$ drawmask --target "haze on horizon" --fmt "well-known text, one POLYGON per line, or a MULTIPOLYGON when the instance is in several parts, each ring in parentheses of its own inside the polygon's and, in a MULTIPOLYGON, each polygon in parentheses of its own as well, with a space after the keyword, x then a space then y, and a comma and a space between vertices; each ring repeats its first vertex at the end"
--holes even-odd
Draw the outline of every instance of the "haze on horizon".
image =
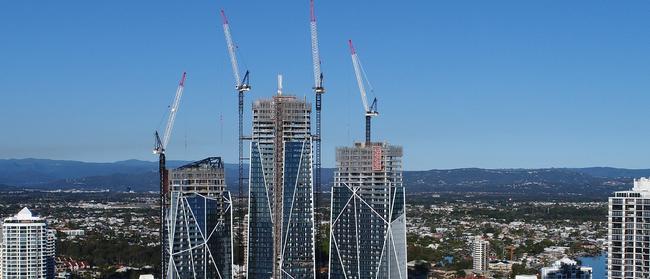
MULTIPOLYGON (((323 167, 334 165, 334 148, 363 138, 363 112, 346 43, 352 38, 375 90, 371 96, 379 99, 379 116, 373 119, 373 138, 404 146, 406 170, 441 169, 466 167, 515 168, 611 166, 629 168, 646 168, 649 155, 646 105, 650 102, 650 35, 649 2, 637 0, 622 4, 602 1, 457 1, 449 2, 427 1, 317 1, 321 53, 327 91, 323 99, 323 167)), ((269 97, 276 92, 276 74, 283 73, 285 91, 313 101, 307 1, 277 2, 261 1, 126 1, 92 2, 75 0, 62 2, 16 1, 0 3, 0 120, 0 158, 44 158, 104 162, 132 159, 152 161, 153 131, 164 129, 164 118, 182 71, 188 71, 188 80, 168 152, 168 160, 196 160, 209 156, 222 156, 228 162, 236 162, 236 98, 218 12, 221 7, 228 13, 243 66, 251 70, 253 90, 246 96, 247 113, 254 98, 269 97)))

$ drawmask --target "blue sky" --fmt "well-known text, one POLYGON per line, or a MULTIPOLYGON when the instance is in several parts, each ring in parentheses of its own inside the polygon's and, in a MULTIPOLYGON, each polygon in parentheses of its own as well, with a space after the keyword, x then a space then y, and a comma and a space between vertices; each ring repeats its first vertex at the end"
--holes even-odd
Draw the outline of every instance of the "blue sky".
MULTIPOLYGON (((650 2, 646 1, 538 1, 365 1, 321 0, 316 2, 323 64, 328 92, 324 95, 323 152, 325 167, 334 165, 334 148, 363 138, 363 111, 346 43, 352 38, 379 100, 380 116, 374 119, 374 138, 405 146, 405 169, 473 167, 501 168, 518 167, 611 166, 635 168, 648 168, 650 130, 647 126, 650 97, 650 2)), ((0 6, 0 158, 43 158, 103 161, 130 159, 156 160, 151 154, 153 130, 164 128, 163 118, 183 70, 188 72, 188 80, 168 152, 168 158, 190 160, 217 154, 234 163, 236 158, 236 97, 218 12, 225 7, 240 54, 242 67, 251 69, 253 89, 247 97, 247 113, 253 99, 275 94, 277 72, 284 75, 285 91, 313 100, 307 1, 78 1, 1 1, 0 6)))

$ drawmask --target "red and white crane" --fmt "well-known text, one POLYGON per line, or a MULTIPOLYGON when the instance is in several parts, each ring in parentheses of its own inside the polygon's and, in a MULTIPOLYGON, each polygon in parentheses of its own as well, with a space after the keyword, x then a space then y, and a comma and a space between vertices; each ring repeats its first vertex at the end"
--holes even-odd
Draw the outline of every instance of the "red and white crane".
POLYGON ((156 130, 156 144, 153 153, 156 154, 164 154, 166 147, 169 142, 174 123, 184 88, 184 84, 186 79, 186 72, 184 72, 177 88, 173 103, 171 105, 167 123, 164 132, 162 140, 156 130))
MULTIPOLYGON (((313 138, 314 147, 314 156, 313 160, 314 176, 313 180, 315 189, 314 194, 314 208, 318 209, 320 200, 319 196, 321 192, 321 122, 322 96, 325 91, 323 84, 323 75, 321 71, 321 58, 320 58, 318 41, 317 24, 314 5, 314 0, 310 0, 310 23, 311 45, 314 84, 313 89, 315 93, 315 106, 316 112, 315 135, 313 138)), ((320 267, 323 263, 323 260, 318 253, 317 256, 316 262, 320 267)), ((317 235, 316 242, 320 241, 319 233, 320 229, 316 228, 317 235)), ((320 220, 317 220, 316 224, 320 224, 320 220)))
POLYGON ((317 94, 321 94, 325 92, 323 85, 323 75, 321 71, 321 62, 320 58, 318 41, 317 24, 315 13, 314 4, 314 0, 310 0, 310 23, 311 43, 313 70, 314 85, 313 89, 317 94))
POLYGON ((364 81, 365 76, 365 82, 369 85, 372 91, 372 87, 369 83, 362 65, 357 54, 356 50, 353 45, 352 40, 349 40, 349 49, 350 47, 352 61, 358 85, 360 91, 361 97, 365 112, 366 122, 365 130, 366 134, 366 143, 371 143, 371 118, 377 116, 378 116, 377 105, 377 100, 375 97, 372 103, 369 106, 368 103, 364 81))
POLYGON ((160 189, 160 214, 160 234, 161 260, 163 265, 161 268, 161 274, 160 278, 164 279, 167 278, 167 268, 169 259, 167 255, 171 250, 169 246, 171 244, 166 241, 167 235, 165 227, 166 214, 168 202, 168 173, 166 167, 166 158, 165 154, 167 145, 170 139, 176 115, 184 89, 184 85, 186 78, 186 72, 183 72, 181 79, 177 88, 173 102, 170 108, 168 119, 162 139, 161 139, 157 130, 155 133, 155 144, 153 153, 159 155, 159 167, 160 189))
MULTIPOLYGON (((249 82, 249 73, 248 69, 241 78, 236 52, 236 46, 233 41, 228 19, 225 14, 224 10, 222 8, 221 13, 224 34, 228 52, 235 81, 235 88, 238 94, 238 149, 239 153, 238 168, 238 198, 241 202, 243 198, 244 176, 244 160, 246 159, 244 156, 244 142, 245 138, 243 132, 244 99, 244 93, 251 89, 249 82)), ((239 212, 240 223, 244 221, 244 211, 242 208, 239 212)), ((240 246, 239 252, 243 251, 244 247, 240 246)), ((239 226, 243 231, 244 224, 239 226)))
POLYGON ((250 90, 249 79, 249 71, 246 71, 243 78, 244 79, 240 78, 240 74, 238 62, 236 54, 236 46, 233 41, 228 20, 223 9, 221 11, 221 15, 223 23, 223 28, 226 41, 232 69, 235 81, 236 89, 239 92, 245 92, 250 90))
POLYGON ((251 89, 249 82, 249 71, 247 70, 242 79, 241 77, 236 52, 236 46, 233 41, 228 19, 225 14, 224 10, 222 8, 221 13, 223 28, 228 52, 235 81, 235 88, 238 93, 238 112, 239 120, 238 124, 239 128, 239 165, 238 182, 239 198, 243 198, 244 170, 244 159, 243 142, 245 138, 243 134, 244 95, 244 93, 251 89))

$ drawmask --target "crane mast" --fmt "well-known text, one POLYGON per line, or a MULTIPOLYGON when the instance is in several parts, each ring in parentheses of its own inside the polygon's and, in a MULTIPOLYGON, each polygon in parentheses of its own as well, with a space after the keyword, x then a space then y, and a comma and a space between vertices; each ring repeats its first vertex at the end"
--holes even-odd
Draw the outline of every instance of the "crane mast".
MULTIPOLYGON (((243 199, 244 169, 244 159, 245 161, 243 142, 245 139, 243 132, 244 98, 244 93, 251 89, 249 82, 249 71, 247 70, 242 78, 240 78, 240 72, 236 52, 236 47, 233 41, 228 20, 223 9, 222 8, 221 13, 224 34, 228 52, 235 81, 235 88, 238 93, 238 198, 241 203, 243 199)), ((239 221, 243 223, 244 217, 244 213, 243 209, 239 209, 239 221)), ((244 248, 241 241, 238 251, 241 253, 244 248)), ((245 224, 240 224, 240 233, 243 233, 243 228, 245 224)))
MULTIPOLYGON (((323 83, 323 75, 321 71, 321 64, 318 41, 317 24, 314 5, 314 0, 310 0, 310 23, 311 45, 314 84, 313 89, 315 93, 315 98, 316 120, 314 141, 314 156, 313 160, 314 176, 313 180, 315 188, 314 195, 314 208, 318 210, 321 190, 321 122, 322 94, 326 92, 323 83)), ((319 227, 320 221, 319 215, 314 212, 316 224, 315 244, 321 240, 319 227)), ((322 257, 318 253, 315 255, 317 265, 315 268, 318 270, 321 265, 323 265, 322 257)), ((320 277, 318 273, 316 277, 320 277)))
POLYGON ((160 225, 159 229, 161 256, 161 273, 160 278, 164 279, 167 278, 167 268, 169 264, 170 257, 168 255, 171 243, 166 243, 167 235, 167 230, 165 229, 167 208, 168 208, 168 194, 169 190, 168 185, 168 173, 166 167, 166 158, 165 153, 167 145, 169 142, 175 119, 183 92, 186 78, 186 72, 183 72, 181 79, 177 88, 173 103, 171 105, 168 119, 162 140, 157 130, 154 135, 155 143, 153 153, 159 155, 159 169, 160 191, 159 203, 160 209, 159 215, 160 219, 160 225))
MULTIPOLYGON (((365 137, 366 143, 371 143, 371 118, 378 115, 377 106, 377 100, 375 97, 372 103, 369 106, 368 103, 364 82, 364 78, 365 74, 357 53, 353 45, 352 40, 349 40, 349 46, 353 65, 357 82, 359 88, 362 101, 365 112, 366 123, 365 128, 365 137)), ((367 77, 366 80, 367 83, 367 77)))

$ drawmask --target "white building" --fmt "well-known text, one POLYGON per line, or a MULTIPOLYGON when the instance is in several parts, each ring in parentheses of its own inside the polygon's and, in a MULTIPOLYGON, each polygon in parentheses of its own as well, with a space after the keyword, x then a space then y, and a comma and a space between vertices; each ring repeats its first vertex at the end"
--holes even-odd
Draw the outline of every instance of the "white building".
POLYGON ((54 278, 55 231, 47 229, 47 225, 44 219, 34 216, 29 209, 23 208, 19 213, 12 217, 6 218, 2 226, 2 256, 0 260, 2 267, 2 278, 23 278, 27 279, 36 278, 54 278))
MULTIPOLYGON (((85 230, 79 229, 64 229, 66 230, 61 230, 59 231, 69 237, 85 236, 85 230)), ((136 221, 133 219, 138 219, 136 218, 132 218, 132 221, 136 221)))
POLYGON ((578 266, 576 261, 570 259, 566 257, 554 262, 550 267, 545 267, 541 269, 541 278, 544 279, 592 279, 592 267, 586 267, 578 266))
POLYGON ((488 269, 489 244, 489 242, 485 240, 480 236, 476 236, 474 240, 472 245, 473 269, 476 271, 487 271, 488 269))
POLYGON ((615 192, 614 197, 609 197, 608 236, 608 249, 607 266, 608 278, 614 279, 625 278, 650 278, 650 179, 643 178, 634 181, 634 188, 630 191, 623 191, 615 192))
POLYGON ((3 277, 3 270, 2 266, 3 266, 2 262, 3 256, 3 236, 1 228, 0 231, 0 279, 4 278, 3 277))

